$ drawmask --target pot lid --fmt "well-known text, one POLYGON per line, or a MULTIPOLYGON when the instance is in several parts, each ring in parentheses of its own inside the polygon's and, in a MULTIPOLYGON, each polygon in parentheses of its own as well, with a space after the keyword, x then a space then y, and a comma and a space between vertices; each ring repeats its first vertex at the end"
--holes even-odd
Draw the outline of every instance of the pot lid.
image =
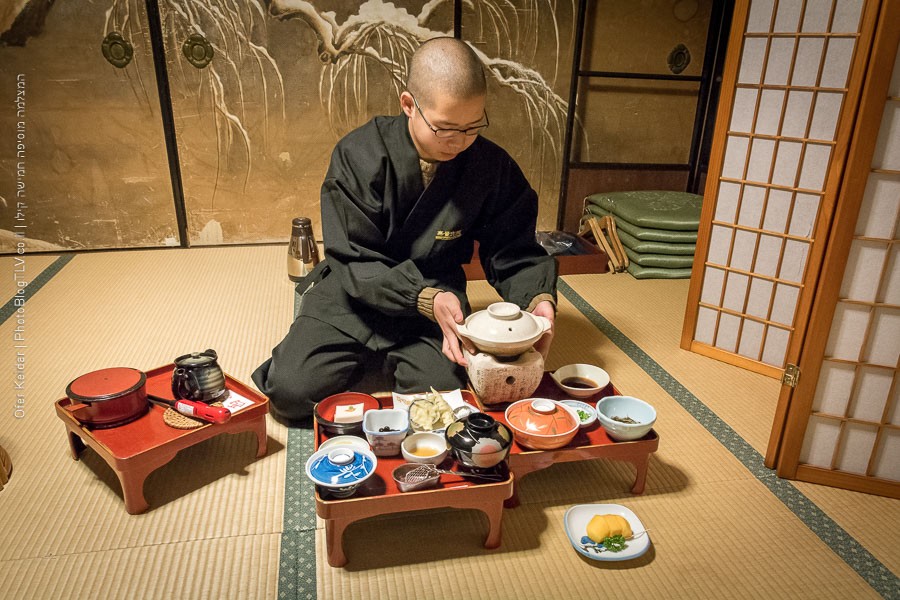
POLYGON ((566 433, 579 426, 578 422, 569 410, 557 402, 542 398, 520 400, 509 407, 505 416, 508 422, 517 429, 530 434, 552 436, 566 433))
POLYGON ((312 460, 309 466, 309 473, 314 480, 328 486, 337 486, 350 485, 361 481, 367 478, 375 468, 375 463, 367 454, 360 452, 349 446, 337 446, 321 452, 319 456, 312 460))
POLYGON ((507 302, 498 302, 490 305, 484 310, 471 314, 466 321, 466 327, 471 333, 479 338, 487 341, 505 343, 515 343, 529 340, 541 334, 543 330, 541 323, 531 314, 522 310, 515 304, 507 302))
POLYGON ((144 386, 147 376, 140 370, 124 367, 117 367, 98 370, 81 376, 72 381, 67 387, 66 394, 71 400, 94 402, 112 399, 131 393, 144 386))
POLYGON ((181 356, 175 359, 175 364, 180 367, 191 367, 208 366, 216 363, 217 359, 217 354, 213 349, 209 349, 203 352, 195 352, 181 356))

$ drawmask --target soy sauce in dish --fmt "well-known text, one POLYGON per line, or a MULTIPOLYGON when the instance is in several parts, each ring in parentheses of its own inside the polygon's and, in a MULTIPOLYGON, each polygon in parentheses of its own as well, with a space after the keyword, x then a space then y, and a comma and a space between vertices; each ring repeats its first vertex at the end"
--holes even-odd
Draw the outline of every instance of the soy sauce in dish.
POLYGON ((565 378, 560 382, 564 386, 579 389, 589 389, 598 387, 597 383, 587 378, 574 376, 565 378))

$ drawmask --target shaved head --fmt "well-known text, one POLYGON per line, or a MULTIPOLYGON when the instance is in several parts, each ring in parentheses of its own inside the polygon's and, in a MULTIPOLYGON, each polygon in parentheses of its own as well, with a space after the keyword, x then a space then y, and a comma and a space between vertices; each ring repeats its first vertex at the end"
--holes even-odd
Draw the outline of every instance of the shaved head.
POLYGON ((486 94, 486 84, 482 64, 473 50, 463 41, 450 37, 441 37, 426 40, 412 56, 407 84, 407 90, 416 97, 420 105, 431 105, 436 94, 444 94, 457 99, 467 99, 486 94))

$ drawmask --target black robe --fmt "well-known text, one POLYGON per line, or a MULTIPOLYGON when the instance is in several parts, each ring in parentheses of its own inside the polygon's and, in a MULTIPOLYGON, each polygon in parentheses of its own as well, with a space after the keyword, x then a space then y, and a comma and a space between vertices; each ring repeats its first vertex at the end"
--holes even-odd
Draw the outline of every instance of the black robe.
POLYGON ((325 258, 307 279, 317 284, 304 295, 302 314, 330 323, 365 344, 375 333, 389 338, 422 329, 424 317, 417 310, 418 295, 426 286, 456 292, 467 314, 470 309, 465 293, 466 280, 462 265, 470 261, 475 241, 479 242, 479 256, 487 278, 503 298, 525 309, 536 295, 546 293, 556 297, 557 263, 535 240, 537 197, 517 165, 502 148, 482 137, 452 160, 441 164, 431 184, 425 190, 415 147, 409 133, 407 116, 378 117, 344 137, 335 148, 321 193, 321 203, 325 258))

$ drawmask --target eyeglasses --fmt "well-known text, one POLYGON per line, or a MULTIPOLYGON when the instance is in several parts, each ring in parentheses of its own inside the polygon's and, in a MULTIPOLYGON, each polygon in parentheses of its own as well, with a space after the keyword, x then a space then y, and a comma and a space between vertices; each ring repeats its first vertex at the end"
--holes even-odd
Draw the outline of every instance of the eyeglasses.
POLYGON ((478 135, 489 126, 489 120, 485 109, 484 116, 485 123, 468 129, 445 128, 437 128, 431 125, 431 124, 424 115, 415 97, 410 94, 414 101, 417 110, 425 123, 435 136, 442 139, 451 138, 461 134, 468 136, 474 136, 478 135))

